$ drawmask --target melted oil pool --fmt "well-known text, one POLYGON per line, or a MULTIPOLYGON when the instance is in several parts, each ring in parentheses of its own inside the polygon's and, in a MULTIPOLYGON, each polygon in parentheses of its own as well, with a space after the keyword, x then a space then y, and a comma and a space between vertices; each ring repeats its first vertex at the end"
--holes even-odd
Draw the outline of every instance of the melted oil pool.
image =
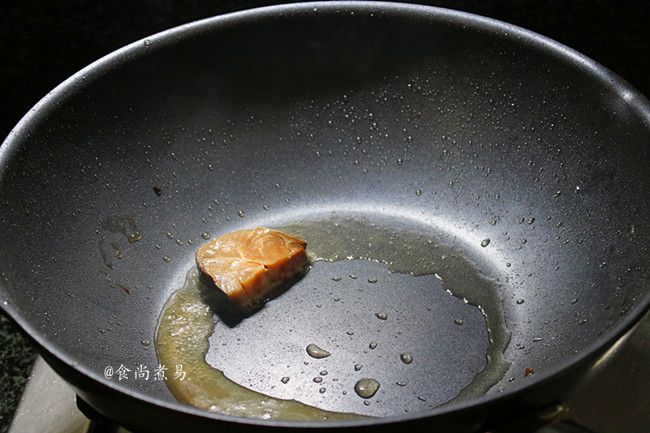
POLYGON ((168 388, 179 401, 205 409, 231 414, 262 418, 325 420, 354 418, 360 414, 370 416, 387 416, 432 409, 438 405, 481 395, 502 378, 510 364, 502 356, 509 339, 496 283, 480 275, 476 268, 452 247, 440 244, 427 235, 355 219, 338 218, 319 221, 307 221, 277 228, 307 241, 313 264, 306 276, 256 313, 244 318, 236 318, 219 311, 219 300, 199 283, 196 270, 191 270, 184 287, 172 295, 162 311, 156 338, 156 350, 162 365, 182 365, 188 380, 167 380, 168 388), (370 393, 359 394, 358 383, 369 377, 383 385, 370 393))

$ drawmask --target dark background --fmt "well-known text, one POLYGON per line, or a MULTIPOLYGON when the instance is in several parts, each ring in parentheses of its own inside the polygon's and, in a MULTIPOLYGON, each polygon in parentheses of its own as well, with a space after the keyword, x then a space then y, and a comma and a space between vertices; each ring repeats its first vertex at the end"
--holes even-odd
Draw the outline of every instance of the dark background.
MULTIPOLYGON (((38 0, 14 1, 0 0, 0 137, 4 138, 27 111, 49 91, 79 69, 122 46, 168 28, 213 15, 264 5, 278 4, 286 1, 236 0, 72 0, 38 0)), ((494 1, 440 0, 436 1, 411 1, 470 12, 498 19, 535 31, 565 44, 585 54, 617 73, 646 95, 650 95, 650 2, 640 1, 586 0, 498 0, 494 1)), ((0 312, 0 433, 6 430, 18 401, 35 352, 11 322, 0 312)))

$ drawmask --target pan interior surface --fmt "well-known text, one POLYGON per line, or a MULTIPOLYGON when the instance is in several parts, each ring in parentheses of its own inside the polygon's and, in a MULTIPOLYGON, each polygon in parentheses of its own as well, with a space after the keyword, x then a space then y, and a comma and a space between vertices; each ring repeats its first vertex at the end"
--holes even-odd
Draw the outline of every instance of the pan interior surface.
MULTIPOLYGON (((88 399, 98 384, 177 414, 198 413, 176 401, 163 381, 152 379, 159 360, 152 343, 161 312, 172 294, 183 286, 197 247, 211 237, 255 225, 291 228, 323 254, 304 278, 258 313, 232 326, 220 315, 206 346, 208 364, 224 370, 241 384, 285 399, 288 387, 301 383, 294 398, 338 412, 349 402, 363 414, 413 417, 444 412, 452 406, 439 406, 474 382, 489 390, 462 403, 514 395, 603 350, 638 318, 649 302, 650 188, 649 112, 647 101, 619 79, 583 57, 538 36, 501 23, 439 9, 390 4, 335 2, 273 8, 211 19, 148 38, 95 63, 58 87, 25 117, 0 148, 0 303, 43 349, 79 375, 66 375, 88 399), (381 388, 367 400, 354 394, 356 379, 377 379, 381 388), (499 294, 475 301, 470 292, 485 282, 499 294), (249 336, 262 334, 273 333, 264 351, 246 343, 249 336), (312 359, 303 346, 313 343, 331 353, 330 358, 312 359), (442 256, 454 258, 468 271, 445 273, 442 256), (495 346, 506 361, 491 368, 485 355, 495 346), (124 381, 106 373, 122 366, 131 371, 124 381), (134 376, 139 366, 149 369, 149 379, 134 376), (332 221, 355 228, 336 233, 332 221), (321 239, 337 240, 336 249, 326 249, 321 239), (481 370, 499 374, 475 381, 481 370), (381 244, 393 236, 400 248, 381 244), (413 357, 410 365, 399 358, 408 352, 413 357), (502 344, 489 344, 488 339, 500 335, 502 344), (270 366, 250 368, 255 359, 270 366), (410 253, 409 266, 397 266, 410 253)), ((137 423, 137 414, 114 411, 112 417, 137 423)))

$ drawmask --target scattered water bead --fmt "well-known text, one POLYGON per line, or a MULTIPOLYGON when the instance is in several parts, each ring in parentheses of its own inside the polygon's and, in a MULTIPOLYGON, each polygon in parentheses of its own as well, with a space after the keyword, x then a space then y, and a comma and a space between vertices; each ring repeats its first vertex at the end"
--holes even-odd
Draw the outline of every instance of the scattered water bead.
POLYGON ((281 378, 281 382, 284 384, 287 384, 289 382, 290 378, 286 376, 281 378))
POLYGON ((412 363, 413 360, 411 354, 409 353, 403 353, 401 354, 400 355, 400 359, 403 363, 408 364, 412 363))
POLYGON ((460 319, 456 319, 455 318, 454 323, 458 325, 463 325, 464 322, 460 319))
POLYGON ((323 380, 323 378, 319 376, 317 376, 312 379, 314 383, 321 383, 323 380))
POLYGON ((371 349, 375 349, 377 347, 377 343, 376 342, 372 342, 369 344, 369 348, 371 349))
POLYGON ((380 313, 375 313, 375 315, 378 319, 383 320, 387 320, 387 314, 382 312, 380 313))
POLYGON ((368 281, 368 283, 373 283, 371 284, 377 283, 378 279, 377 281, 377 278, 369 278, 368 281))
POLYGON ((245 212, 243 210, 239 210, 241 211, 238 211, 238 216, 243 218, 245 216, 245 212))
POLYGON ((201 236, 202 238, 207 240, 211 238, 211 234, 209 232, 205 232, 201 234, 201 236))
POLYGON ((356 371, 360 371, 363 366, 361 365, 363 364, 357 364, 354 366, 354 370, 356 371))
POLYGON ((490 244, 490 240, 491 239, 487 238, 483 240, 482 239, 481 246, 482 247, 486 247, 490 244))
POLYGON ((306 348, 307 353, 312 357, 318 359, 324 358, 329 356, 332 354, 331 353, 321 348, 314 344, 309 344, 306 348))
POLYGON ((355 391, 360 397, 368 399, 374 396, 380 387, 380 383, 374 379, 366 378, 360 380, 355 384, 354 389, 355 391))
POLYGON ((524 299, 519 299, 515 302, 520 305, 524 303, 525 302, 524 299))

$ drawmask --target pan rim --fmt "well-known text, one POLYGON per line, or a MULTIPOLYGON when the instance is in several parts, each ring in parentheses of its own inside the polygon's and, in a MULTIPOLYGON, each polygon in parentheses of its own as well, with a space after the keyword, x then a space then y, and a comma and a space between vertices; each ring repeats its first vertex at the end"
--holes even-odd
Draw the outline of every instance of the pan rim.
MULTIPOLYGON (((182 39, 250 20, 261 20, 284 14, 293 15, 323 13, 375 13, 406 14, 435 23, 446 22, 465 26, 472 30, 501 35, 520 44, 533 46, 566 62, 573 63, 578 70, 597 79, 604 87, 614 91, 650 126, 650 102, 621 77, 588 57, 558 42, 537 33, 502 21, 473 14, 439 7, 379 1, 321 1, 261 7, 203 19, 165 30, 127 45, 97 60, 79 71, 53 89, 30 110, 12 130, 0 148, 0 178, 12 154, 17 150, 22 135, 28 133, 31 125, 60 99, 66 97, 80 81, 90 78, 99 78, 105 73, 134 57, 145 56, 148 50, 158 48, 182 39)), ((650 292, 640 299, 637 305, 616 325, 587 345, 578 353, 553 365, 529 379, 526 385, 497 393, 478 397, 465 402, 439 406, 433 410, 383 418, 370 418, 358 420, 317 422, 310 421, 261 420, 209 412, 176 402, 167 402, 132 389, 124 388, 103 380, 98 372, 77 363, 71 355, 52 345, 45 336, 13 307, 10 296, 3 295, 1 307, 41 348, 88 379, 112 390, 152 405, 198 417, 207 417, 223 421, 264 426, 333 428, 374 425, 416 420, 488 405, 511 398, 543 384, 599 355, 631 329, 650 308, 650 292)))

